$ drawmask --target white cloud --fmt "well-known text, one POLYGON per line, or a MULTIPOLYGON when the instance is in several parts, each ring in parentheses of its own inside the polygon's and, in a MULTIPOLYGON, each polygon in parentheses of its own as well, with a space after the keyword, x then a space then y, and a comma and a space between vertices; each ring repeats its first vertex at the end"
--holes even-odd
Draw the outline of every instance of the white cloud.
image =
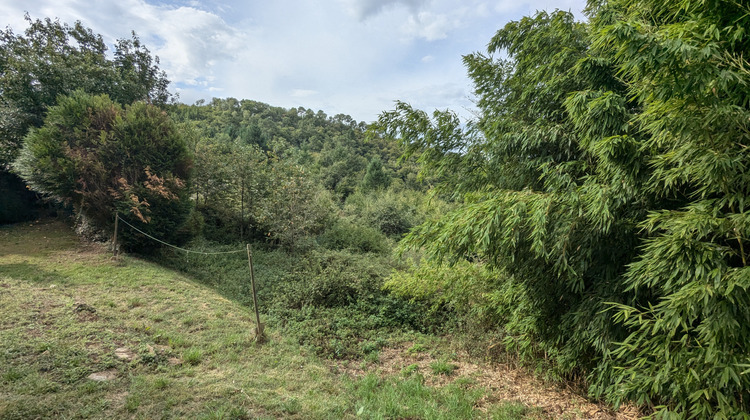
POLYGON ((456 20, 451 20, 444 14, 435 14, 428 12, 421 12, 416 15, 410 15, 407 20, 402 29, 407 35, 424 39, 428 41, 434 41, 447 38, 449 31, 459 26, 460 22, 456 20))
POLYGON ((344 0, 344 2, 351 14, 352 14, 360 20, 364 20, 380 13, 386 9, 400 6, 404 6, 414 13, 418 11, 428 0, 344 0))
POLYGON ((245 34, 225 24, 221 18, 213 14, 193 8, 181 7, 177 9, 151 10, 156 19, 148 19, 142 16, 144 22, 149 22, 149 32, 165 41, 153 51, 161 57, 164 68, 170 76, 178 80, 191 80, 208 82, 214 67, 218 62, 235 59, 240 52, 245 34))
POLYGON ((18 32, 24 28, 23 13, 27 9, 33 18, 56 17, 69 23, 80 20, 111 43, 117 38, 127 37, 134 29, 150 50, 161 58, 161 68, 167 71, 172 87, 186 104, 220 95, 261 101, 276 106, 321 109, 330 115, 348 114, 359 120, 372 121, 384 110, 392 108, 395 100, 402 99, 426 110, 451 108, 461 113, 472 104, 468 98, 471 87, 461 60, 461 55, 485 49, 488 41, 505 23, 541 8, 552 9, 558 7, 579 12, 586 0, 529 0, 518 2, 503 0, 341 0, 335 2, 320 0, 278 0, 271 2, 248 2, 244 0, 126 0, 93 2, 86 0, 0 0, 0 21, 7 22, 18 32))
POLYGON ((303 98, 313 96, 317 94, 318 92, 314 90, 304 89, 293 89, 290 94, 292 97, 299 98, 303 98))

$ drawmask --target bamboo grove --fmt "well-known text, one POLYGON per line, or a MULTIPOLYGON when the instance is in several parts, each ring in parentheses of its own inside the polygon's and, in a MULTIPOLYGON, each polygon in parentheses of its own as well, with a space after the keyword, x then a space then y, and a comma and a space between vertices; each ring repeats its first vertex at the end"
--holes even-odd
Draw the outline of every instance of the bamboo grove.
MULTIPOLYGON (((380 116, 378 130, 402 141, 410 155, 420 158, 424 172, 443 180, 438 187, 461 202, 457 209, 414 229, 405 240, 405 248, 425 248, 435 260, 462 265, 466 261, 479 261, 492 275, 477 276, 485 282, 482 302, 503 330, 505 347, 566 377, 585 377, 591 394, 618 405, 627 399, 652 408, 657 418, 748 418, 750 410, 750 225, 750 66, 748 62, 750 9, 746 3, 731 1, 589 1, 587 23, 576 22, 569 12, 541 13, 505 25, 490 41, 487 52, 464 56, 480 110, 478 120, 464 125, 452 112, 436 112, 431 116, 404 103, 380 116)), ((408 279, 398 289, 408 294, 408 279)), ((429 269, 418 274, 430 278, 429 269)))

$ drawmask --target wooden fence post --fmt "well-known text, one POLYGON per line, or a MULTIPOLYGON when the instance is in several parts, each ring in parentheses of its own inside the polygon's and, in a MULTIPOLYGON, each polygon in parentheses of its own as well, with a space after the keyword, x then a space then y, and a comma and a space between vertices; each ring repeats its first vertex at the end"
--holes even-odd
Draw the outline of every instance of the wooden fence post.
POLYGON ((256 322, 256 342, 261 343, 265 340, 264 332, 264 325, 260 321, 258 305, 257 298, 256 287, 254 275, 254 270, 251 251, 250 244, 247 244, 247 252, 250 272, 252 291, 254 306, 256 322))
POLYGON ((115 214, 115 218, 114 233, 112 246, 113 250, 113 257, 117 257, 118 253, 118 246, 117 242, 118 230, 118 226, 119 216, 116 211, 115 214))

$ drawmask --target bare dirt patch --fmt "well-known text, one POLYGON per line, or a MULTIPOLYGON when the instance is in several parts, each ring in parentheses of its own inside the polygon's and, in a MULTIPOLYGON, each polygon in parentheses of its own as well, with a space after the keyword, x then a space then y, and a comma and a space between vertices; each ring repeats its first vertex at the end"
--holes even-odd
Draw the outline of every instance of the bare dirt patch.
POLYGON ((470 357, 464 353, 459 353, 455 359, 447 362, 455 368, 450 375, 434 373, 431 365, 439 360, 425 352, 408 352, 409 343, 395 348, 387 348, 380 351, 378 364, 365 366, 355 363, 336 363, 338 370, 357 378, 373 372, 383 376, 402 375, 405 369, 414 370, 423 375, 426 386, 444 386, 461 378, 489 390, 489 394, 478 402, 478 409, 485 409, 490 405, 502 401, 519 402, 530 407, 539 407, 545 416, 552 418, 583 419, 607 419, 626 420, 639 418, 640 414, 635 407, 623 407, 615 413, 605 405, 592 402, 572 390, 549 384, 535 377, 526 370, 505 364, 479 364, 467 361, 470 357))

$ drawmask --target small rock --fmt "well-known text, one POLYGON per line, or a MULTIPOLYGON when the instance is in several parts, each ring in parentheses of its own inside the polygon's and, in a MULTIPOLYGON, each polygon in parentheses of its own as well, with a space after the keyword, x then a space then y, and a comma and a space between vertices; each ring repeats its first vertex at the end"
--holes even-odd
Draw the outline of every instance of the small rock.
POLYGON ((99 382, 107 381, 115 379, 117 376, 117 370, 111 369, 106 371, 98 372, 93 373, 88 376, 88 379, 99 382))
POLYGON ((118 359, 127 361, 131 361, 135 356, 135 354, 127 348, 125 347, 122 347, 115 349, 115 355, 118 359))

